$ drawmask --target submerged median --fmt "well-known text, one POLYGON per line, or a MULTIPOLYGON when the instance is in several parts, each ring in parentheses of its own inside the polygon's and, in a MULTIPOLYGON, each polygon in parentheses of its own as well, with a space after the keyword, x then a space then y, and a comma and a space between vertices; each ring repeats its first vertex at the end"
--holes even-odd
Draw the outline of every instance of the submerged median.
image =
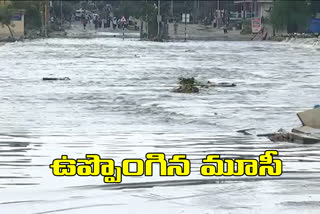
POLYGON ((302 45, 306 45, 311 46, 320 47, 320 34, 318 33, 311 33, 309 34, 305 33, 297 34, 299 33, 296 33, 292 34, 284 35, 273 37, 273 40, 278 41, 295 44, 302 45))

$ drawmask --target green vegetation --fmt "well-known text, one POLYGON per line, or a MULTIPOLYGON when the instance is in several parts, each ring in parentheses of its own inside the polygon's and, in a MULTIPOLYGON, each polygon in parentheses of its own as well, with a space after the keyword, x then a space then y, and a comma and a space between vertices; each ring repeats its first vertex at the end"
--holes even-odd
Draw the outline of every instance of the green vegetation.
POLYGON ((133 16, 137 18, 139 18, 145 15, 143 12, 143 8, 145 4, 145 2, 143 1, 125 1, 121 0, 116 4, 114 6, 114 15, 119 17, 124 16, 126 17, 133 16))
POLYGON ((28 29, 32 29, 36 28, 37 29, 41 28, 41 13, 40 13, 42 6, 42 1, 12 1, 12 4, 9 6, 13 9, 21 9, 25 10, 25 28, 28 29))
POLYGON ((320 1, 318 0, 312 0, 310 1, 311 5, 311 8, 313 16, 314 16, 318 13, 320 13, 320 1))
POLYGON ((6 6, 0 6, 0 22, 2 26, 5 25, 9 30, 11 35, 11 39, 13 39, 13 35, 10 25, 11 27, 11 23, 12 11, 6 6))
POLYGON ((141 16, 143 20, 147 22, 148 24, 147 28, 148 30, 148 39, 156 38, 158 29, 157 18, 157 9, 153 3, 151 2, 145 2, 141 16))
POLYGON ((200 88, 196 87, 196 82, 194 78, 179 78, 179 82, 180 86, 178 88, 174 89, 174 92, 179 93, 198 93, 200 88))
POLYGON ((287 28, 288 33, 300 32, 304 32, 308 22, 310 19, 312 14, 310 6, 312 4, 308 1, 298 1, 278 0, 274 2, 274 7, 271 14, 271 22, 277 31, 278 30, 285 28, 287 28))
POLYGON ((179 78, 179 83, 180 85, 184 85, 190 87, 194 86, 195 84, 196 83, 194 78, 179 78))
MULTIPOLYGON (((53 5, 53 10, 51 11, 52 15, 53 15, 60 18, 62 16, 66 20, 71 20, 71 17, 74 12, 79 8, 79 1, 63 1, 62 4, 62 15, 61 12, 61 1, 52 1, 53 5)), ((94 9, 90 7, 90 5, 83 4, 84 7, 82 8, 92 10, 94 9)), ((87 3, 86 1, 85 3, 87 3)))
MULTIPOLYGON (((147 29, 148 29, 147 35, 149 40, 150 39, 155 39, 157 36, 158 31, 157 16, 157 1, 124 1, 123 0, 116 2, 112 2, 114 10, 114 15, 118 17, 125 16, 125 17, 132 16, 139 18, 148 23, 147 29)), ((161 10, 164 12, 166 9, 162 7, 165 4, 161 4, 161 10)))
POLYGON ((245 20, 245 22, 244 20, 242 24, 243 28, 242 26, 242 31, 240 33, 243 35, 253 34, 252 33, 251 20, 245 20))

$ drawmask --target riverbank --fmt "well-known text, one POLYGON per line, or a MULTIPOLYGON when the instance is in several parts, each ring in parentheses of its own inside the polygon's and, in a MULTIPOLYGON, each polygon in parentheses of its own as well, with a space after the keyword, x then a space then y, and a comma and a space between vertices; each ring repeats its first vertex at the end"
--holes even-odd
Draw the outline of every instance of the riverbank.
POLYGON ((303 41, 301 40, 305 41, 318 40, 320 39, 320 34, 318 33, 295 33, 291 34, 287 34, 274 36, 271 38, 273 41, 290 41, 288 40, 296 41, 294 40, 303 41))
POLYGON ((320 38, 291 38, 287 37, 289 38, 283 38, 283 40, 281 42, 289 43, 301 46, 301 45, 315 47, 320 47, 320 38))

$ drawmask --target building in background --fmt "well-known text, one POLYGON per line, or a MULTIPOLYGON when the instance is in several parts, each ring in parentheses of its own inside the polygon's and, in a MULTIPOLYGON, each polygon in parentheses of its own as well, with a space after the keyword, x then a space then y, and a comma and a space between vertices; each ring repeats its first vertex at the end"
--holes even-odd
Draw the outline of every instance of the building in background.
POLYGON ((234 3, 236 6, 238 10, 239 14, 240 17, 244 19, 250 19, 254 17, 263 18, 261 17, 268 18, 270 17, 270 13, 272 9, 273 5, 273 0, 235 0, 234 3))

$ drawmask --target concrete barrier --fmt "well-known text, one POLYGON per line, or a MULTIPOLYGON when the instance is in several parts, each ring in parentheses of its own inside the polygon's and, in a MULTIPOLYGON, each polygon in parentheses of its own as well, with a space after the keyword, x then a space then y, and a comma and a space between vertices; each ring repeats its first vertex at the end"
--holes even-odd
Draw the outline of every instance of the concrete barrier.
MULTIPOLYGON (((10 27, 13 34, 14 39, 19 39, 24 38, 24 12, 23 10, 19 10, 14 13, 14 15, 11 20, 11 24, 10 27)), ((9 30, 7 26, 3 25, 0 22, 0 40, 6 40, 11 37, 10 31, 9 30)))
POLYGON ((319 129, 320 129, 320 108, 316 108, 316 109, 309 110, 302 112, 301 112, 297 114, 299 118, 303 125, 304 126, 308 126, 312 128, 319 129))

